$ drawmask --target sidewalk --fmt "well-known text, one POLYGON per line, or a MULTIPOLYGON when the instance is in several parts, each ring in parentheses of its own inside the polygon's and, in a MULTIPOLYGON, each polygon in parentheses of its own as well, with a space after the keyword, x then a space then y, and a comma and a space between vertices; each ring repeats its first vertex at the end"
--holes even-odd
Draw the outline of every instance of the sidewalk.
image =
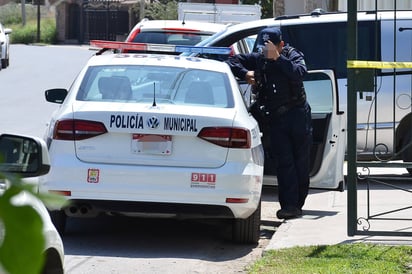
MULTIPOLYGON (((347 235, 347 229, 348 225, 347 216, 347 191, 342 192, 332 191, 311 190, 307 198, 303 211, 303 215, 301 218, 283 221, 276 231, 273 235, 265 251, 273 249, 287 248, 297 246, 322 245, 328 245, 355 242, 381 243, 395 245, 412 245, 412 236, 371 236, 359 235, 351 237, 347 235)), ((380 216, 382 218, 393 218, 393 220, 373 220, 369 222, 370 226, 369 231, 403 231, 412 232, 412 179, 407 182, 397 184, 408 189, 409 192, 390 188, 377 185, 373 185, 370 191, 370 215, 374 215, 402 208, 409 207, 408 209, 380 216), (400 221, 394 219, 410 219, 400 221)), ((358 204, 357 217, 367 217, 367 192, 364 184, 358 186, 358 204)), ((365 221, 358 225, 357 230, 361 230, 369 224, 365 221)))

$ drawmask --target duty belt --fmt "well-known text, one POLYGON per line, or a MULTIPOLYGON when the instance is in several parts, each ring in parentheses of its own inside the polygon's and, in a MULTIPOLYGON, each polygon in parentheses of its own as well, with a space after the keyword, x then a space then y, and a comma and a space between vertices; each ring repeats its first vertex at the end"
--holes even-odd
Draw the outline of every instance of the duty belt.
POLYGON ((287 112, 294 107, 302 107, 304 106, 306 101, 302 102, 291 102, 284 105, 279 106, 278 108, 274 110, 274 114, 278 116, 281 116, 287 112))

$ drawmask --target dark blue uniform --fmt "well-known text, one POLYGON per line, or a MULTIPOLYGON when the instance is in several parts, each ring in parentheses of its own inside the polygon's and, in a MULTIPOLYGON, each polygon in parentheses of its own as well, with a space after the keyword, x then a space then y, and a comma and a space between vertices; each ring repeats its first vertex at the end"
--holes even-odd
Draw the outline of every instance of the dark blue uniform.
POLYGON ((245 79, 247 71, 255 71, 255 78, 257 82, 258 102, 266 117, 265 122, 267 124, 270 135, 270 141, 271 153, 277 163, 276 170, 278 182, 280 208, 294 213, 290 217, 295 217, 300 214, 307 195, 309 186, 310 152, 312 141, 312 129, 311 112, 309 104, 307 103, 302 81, 307 71, 302 53, 289 46, 285 46, 277 60, 266 59, 261 53, 240 54, 230 58, 227 62, 230 66, 234 75, 241 79, 245 79))

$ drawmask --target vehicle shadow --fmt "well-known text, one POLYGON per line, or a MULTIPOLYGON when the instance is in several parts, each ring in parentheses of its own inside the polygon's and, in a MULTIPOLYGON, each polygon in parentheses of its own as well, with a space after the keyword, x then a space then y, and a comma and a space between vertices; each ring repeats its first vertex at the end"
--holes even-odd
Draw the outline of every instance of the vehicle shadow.
MULTIPOLYGON (((281 223, 271 219, 262 217, 260 241, 258 245, 242 245, 231 242, 231 228, 230 223, 216 220, 184 220, 149 218, 139 218, 120 216, 111 216, 103 215, 96 218, 68 218, 65 234, 63 238, 66 255, 87 256, 102 256, 136 258, 193 258, 217 262, 231 260, 245 256, 258 246, 262 246, 264 242, 271 238, 276 228, 281 223)), ((262 199, 267 207, 277 199, 277 195, 273 193, 274 189, 264 190, 262 199)))

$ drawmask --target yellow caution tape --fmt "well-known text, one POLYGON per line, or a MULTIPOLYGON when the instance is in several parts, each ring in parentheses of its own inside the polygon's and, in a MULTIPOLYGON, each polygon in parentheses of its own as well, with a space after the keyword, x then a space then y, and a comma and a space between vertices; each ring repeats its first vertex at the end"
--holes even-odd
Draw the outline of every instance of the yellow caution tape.
POLYGON ((386 69, 390 69, 397 68, 399 69, 412 68, 412 62, 389 62, 369 61, 351 60, 347 60, 347 68, 365 68, 386 69))

